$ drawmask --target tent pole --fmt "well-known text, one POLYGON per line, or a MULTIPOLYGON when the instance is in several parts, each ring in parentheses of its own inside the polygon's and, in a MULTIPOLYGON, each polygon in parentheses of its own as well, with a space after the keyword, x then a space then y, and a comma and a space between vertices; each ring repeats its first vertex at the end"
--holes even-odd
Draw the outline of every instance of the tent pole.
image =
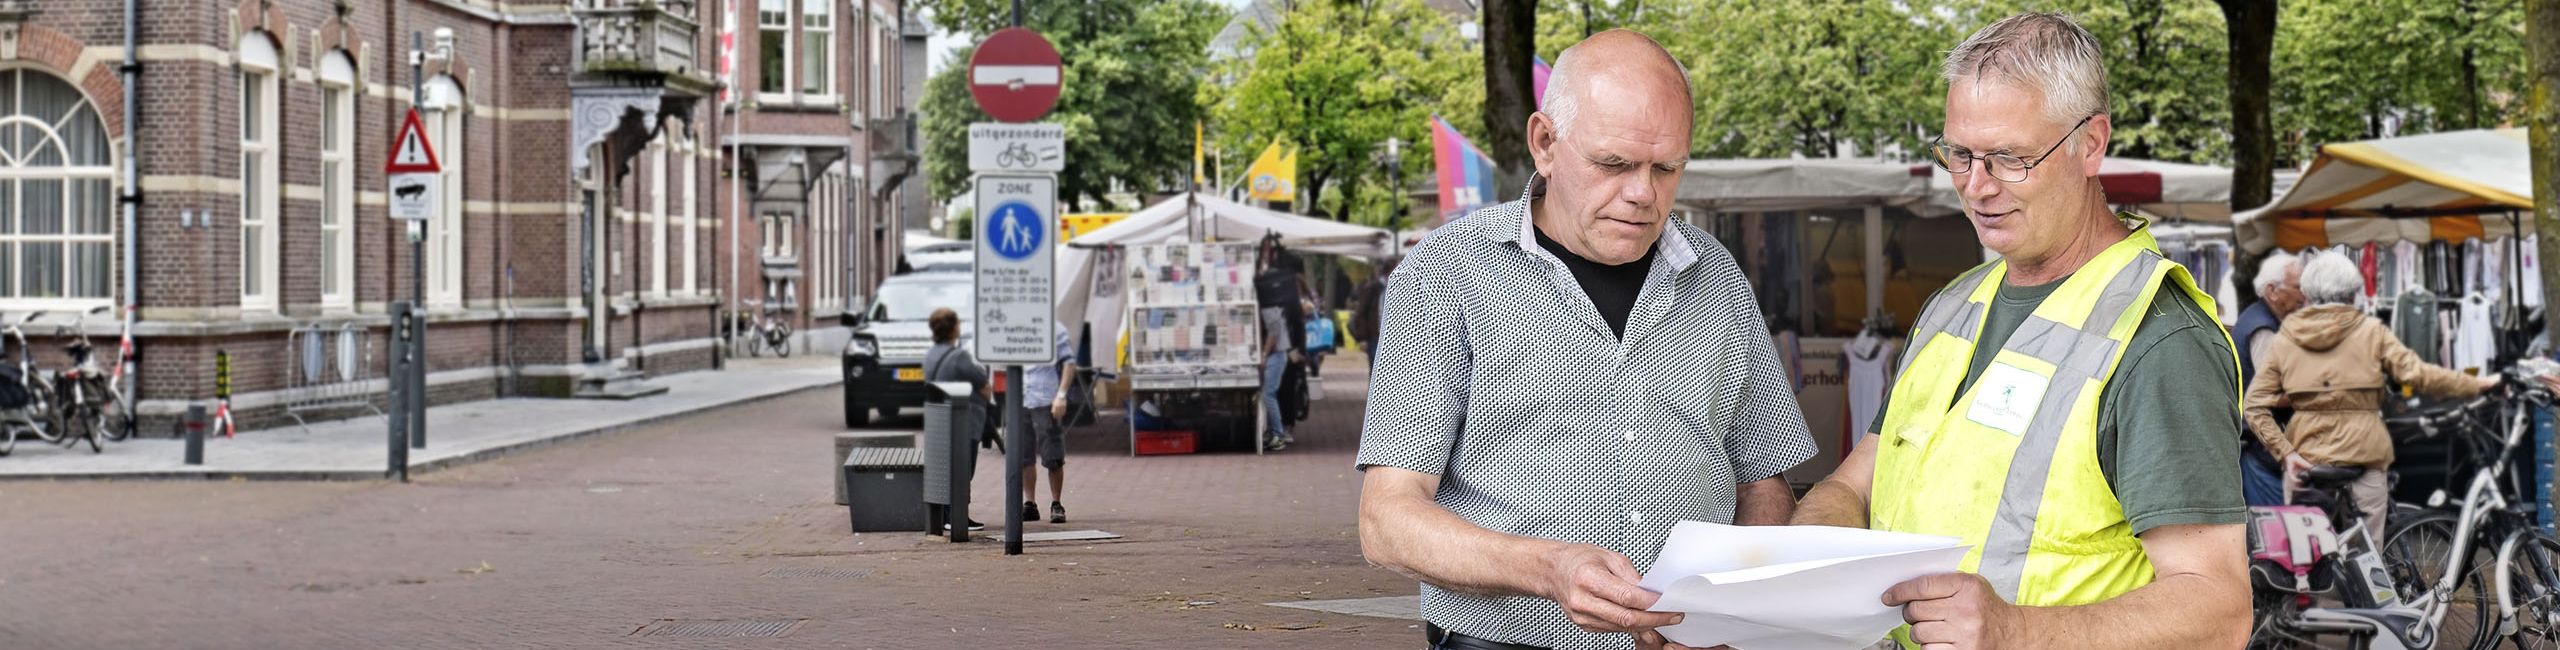
POLYGON ((1883 219, 1883 205, 1870 205, 1865 208, 1863 225, 1865 249, 1865 292, 1867 311, 1865 315, 1869 322, 1883 314, 1884 288, 1888 272, 1885 266, 1883 219))

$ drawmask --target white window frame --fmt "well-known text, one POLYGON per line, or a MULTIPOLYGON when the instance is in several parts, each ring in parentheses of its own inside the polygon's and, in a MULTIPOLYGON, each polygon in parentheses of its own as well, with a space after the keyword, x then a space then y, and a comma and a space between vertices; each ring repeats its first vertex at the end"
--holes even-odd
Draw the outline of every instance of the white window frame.
POLYGON ((701 291, 699 272, 699 231, 701 226, 697 213, 704 187, 699 171, 701 150, 698 142, 689 136, 679 136, 682 181, 685 188, 684 199, 679 208, 682 243, 682 266, 680 292, 689 296, 699 295, 701 291))
POLYGON ((675 149, 669 144, 674 132, 670 129, 665 129, 666 123, 662 121, 662 135, 647 146, 647 156, 650 203, 646 217, 651 234, 648 296, 662 298, 668 295, 668 255, 671 248, 668 243, 669 227, 669 173, 675 149))
POLYGON ((838 102, 840 34, 838 15, 834 0, 800 0, 798 37, 793 44, 795 64, 801 68, 793 70, 793 88, 800 96, 800 102, 805 105, 826 105, 838 102), (808 40, 812 35, 824 36, 823 59, 826 70, 819 71, 822 85, 818 91, 811 91, 806 81, 810 61, 809 52, 797 51, 808 48, 808 40), (822 27, 811 27, 818 22, 825 23, 822 27))
POLYGON ((355 96, 361 87, 352 58, 344 50, 333 50, 323 55, 317 75, 322 89, 322 135, 320 156, 322 161, 321 244, 324 254, 321 302, 324 310, 349 313, 355 308, 355 283, 356 197, 354 164, 356 108, 355 96))
POLYGON ((875 118, 889 114, 891 110, 886 98, 886 81, 890 67, 887 45, 890 41, 888 28, 880 28, 872 31, 869 93, 870 97, 869 115, 875 118))
POLYGON ((22 158, 10 151, 0 150, 0 184, 9 190, 0 206, 0 259, 0 307, 12 310, 81 310, 114 304, 116 240, 114 142, 108 139, 105 123, 88 97, 67 79, 29 67, 0 65, 0 83, 13 84, 10 103, 0 103, 0 129, 32 129, 36 143, 19 143, 28 155, 22 158), (59 234, 27 234, 25 202, 29 183, 59 182, 62 217, 59 234), (27 78, 39 78, 59 85, 76 99, 56 114, 26 115, 27 78), (30 262, 26 250, 29 245, 61 245, 56 272, 60 285, 30 292, 30 262), (63 138, 74 120, 85 119, 105 154, 85 165, 72 161, 72 144, 63 138), (83 256, 76 251, 86 244, 100 247, 104 287, 96 295, 76 295, 83 256), (104 185, 104 195, 93 196, 80 191, 85 181, 104 185), (83 232, 82 219, 102 219, 105 227, 96 232, 83 232), (59 289, 51 295, 41 295, 44 289, 59 289), (49 155, 54 163, 38 164, 49 155))
POLYGON ((244 311, 276 311, 279 305, 279 263, 280 167, 276 147, 281 69, 275 43, 263 30, 243 35, 237 45, 239 97, 239 169, 242 188, 238 222, 240 308, 244 311))
POLYGON ((420 104, 424 126, 441 168, 438 178, 438 197, 435 213, 426 225, 426 254, 427 306, 433 310, 458 310, 464 307, 465 244, 467 233, 465 175, 468 100, 461 85, 450 76, 440 75, 425 82, 425 102, 420 104))
POLYGON ((790 102, 795 95, 798 84, 795 54, 798 49, 795 26, 797 13, 791 8, 792 0, 757 0, 755 7, 757 18, 754 23, 758 34, 758 43, 755 53, 759 75, 759 82, 754 95, 759 103, 773 104, 790 102), (779 30, 784 42, 778 50, 783 60, 777 71, 782 80, 780 92, 765 91, 765 86, 772 80, 763 74, 764 46, 771 30, 779 30), (772 11, 769 5, 780 4, 781 11, 772 11))

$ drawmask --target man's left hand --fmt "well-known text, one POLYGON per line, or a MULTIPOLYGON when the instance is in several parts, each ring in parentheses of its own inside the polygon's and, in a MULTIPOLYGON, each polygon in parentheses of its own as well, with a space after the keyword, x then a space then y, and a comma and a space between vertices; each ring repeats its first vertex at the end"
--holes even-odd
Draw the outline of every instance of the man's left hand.
POLYGON ((2004 647, 2009 623, 2018 609, 2000 598, 1985 578, 1969 572, 1927 576, 1904 582, 1888 590, 1883 597, 1884 604, 1902 608, 1906 622, 1910 623, 1912 639, 1928 650, 1963 650, 2004 647))
POLYGON ((1062 396, 1061 398, 1053 401, 1050 407, 1050 411, 1053 417, 1062 420, 1066 417, 1068 403, 1062 396))

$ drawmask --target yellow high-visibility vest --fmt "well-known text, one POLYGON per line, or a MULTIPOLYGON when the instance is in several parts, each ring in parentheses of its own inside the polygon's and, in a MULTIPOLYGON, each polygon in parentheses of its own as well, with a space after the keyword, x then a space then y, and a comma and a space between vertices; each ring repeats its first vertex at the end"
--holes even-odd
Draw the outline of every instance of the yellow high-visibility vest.
MULTIPOLYGON (((2104 601, 2150 583, 2155 572, 2102 470, 2096 449, 2100 396, 2166 278, 2183 294, 2209 314, 2216 313, 2212 298, 2198 288, 2186 269, 2162 256, 2147 228, 2139 227, 2067 278, 2004 343, 1979 378, 1961 396, 1956 392, 1976 351, 1975 341, 2006 272, 2005 261, 1995 261, 1968 271, 1927 303, 1910 339, 1879 436, 1870 513, 1873 529, 1955 537, 1972 546, 1959 569, 1983 575, 2007 601, 2024 606, 2067 606, 2104 601)), ((1906 628, 1895 637, 1910 647, 1906 628)))

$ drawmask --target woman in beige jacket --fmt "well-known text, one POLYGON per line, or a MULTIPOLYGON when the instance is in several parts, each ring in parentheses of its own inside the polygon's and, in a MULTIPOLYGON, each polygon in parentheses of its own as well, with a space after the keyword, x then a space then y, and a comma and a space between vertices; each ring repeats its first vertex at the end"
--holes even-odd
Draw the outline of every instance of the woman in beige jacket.
POLYGON ((2387 475, 2396 453, 2381 416, 2381 406, 2388 397, 2385 375, 2422 394, 2443 398, 2468 398, 2496 384, 2497 377, 2476 377, 2424 362, 2393 336, 2388 326, 2357 309, 2353 302, 2365 283, 2355 264, 2342 254, 2325 251, 2312 254, 2304 264, 2300 284, 2310 305, 2289 315, 2246 393, 2244 417, 2251 430, 2285 466, 2288 500, 2298 474, 2315 466, 2353 466, 2368 470, 2350 486, 2353 498, 2375 540, 2382 540, 2389 503, 2387 475), (2290 407, 2293 412, 2289 422, 2280 427, 2270 410, 2290 407))

